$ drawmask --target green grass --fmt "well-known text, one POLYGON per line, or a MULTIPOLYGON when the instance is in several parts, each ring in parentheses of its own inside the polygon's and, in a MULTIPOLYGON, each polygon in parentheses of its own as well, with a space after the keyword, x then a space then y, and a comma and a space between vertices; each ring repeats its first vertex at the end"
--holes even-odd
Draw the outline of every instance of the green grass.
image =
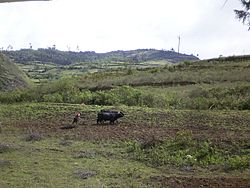
POLYGON ((26 142, 16 136, 8 137, 9 138, 1 137, 0 142, 4 141, 12 144, 15 149, 13 151, 1 153, 1 160, 9 160, 11 164, 9 167, 3 167, 0 172, 1 185, 5 186, 14 187, 83 187, 87 186, 90 187, 111 187, 115 186, 124 187, 128 186, 143 187, 143 181, 151 175, 161 174, 161 172, 156 169, 149 167, 138 162, 126 159, 126 149, 122 143, 103 142, 99 143, 72 141, 72 145, 68 146, 60 145, 60 139, 47 139, 37 142, 26 142), (87 179, 81 179, 75 173, 79 170, 96 172, 96 175, 87 179), (80 152, 90 152, 94 153, 93 157, 82 157, 78 158, 74 156, 80 152))

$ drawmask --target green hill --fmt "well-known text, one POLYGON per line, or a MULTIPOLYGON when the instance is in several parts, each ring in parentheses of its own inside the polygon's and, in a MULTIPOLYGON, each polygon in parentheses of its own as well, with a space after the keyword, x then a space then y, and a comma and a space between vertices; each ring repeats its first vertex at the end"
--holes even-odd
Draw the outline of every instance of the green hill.
POLYGON ((21 69, 12 62, 9 58, 4 55, 5 54, 0 53, 0 91, 12 90, 16 88, 20 88, 27 87, 29 84, 29 80, 28 78, 21 69))
POLYGON ((66 77, 66 78, 39 84, 39 86, 25 91, 20 95, 13 93, 9 93, 8 96, 0 95, 0 102, 33 101, 67 103, 72 103, 96 105, 114 105, 143 106, 159 108, 176 109, 197 109, 202 110, 221 109, 244 110, 250 109, 250 74, 249 76, 250 61, 249 56, 240 56, 206 60, 193 62, 185 62, 163 66, 143 69, 108 69, 100 72, 90 73, 75 77, 66 77))
POLYGON ((126 51, 115 51, 104 53, 97 53, 92 51, 80 52, 65 51, 61 51, 51 48, 47 49, 40 49, 36 50, 28 49, 23 49, 16 51, 6 51, 2 52, 7 55, 17 63, 21 63, 23 64, 31 62, 50 63, 61 65, 69 65, 74 63, 89 62, 96 63, 119 62, 136 63, 152 61, 156 61, 165 60, 166 62, 175 63, 183 61, 189 61, 200 60, 193 55, 188 55, 179 53, 172 51, 161 50, 151 49, 142 49, 126 51))
POLYGON ((200 59, 192 55, 188 55, 174 52, 174 51, 159 50, 153 49, 143 49, 124 51, 114 51, 106 53, 98 53, 89 51, 83 52, 61 51, 51 48, 47 49, 40 49, 36 50, 28 49, 24 49, 16 51, 1 51, 16 63, 28 76, 33 82, 38 83, 45 82, 53 80, 57 80, 64 77, 71 77, 80 76, 89 73, 104 71, 112 69, 142 69, 154 67, 160 67, 171 64, 175 64, 179 62, 188 61, 196 61, 200 59))

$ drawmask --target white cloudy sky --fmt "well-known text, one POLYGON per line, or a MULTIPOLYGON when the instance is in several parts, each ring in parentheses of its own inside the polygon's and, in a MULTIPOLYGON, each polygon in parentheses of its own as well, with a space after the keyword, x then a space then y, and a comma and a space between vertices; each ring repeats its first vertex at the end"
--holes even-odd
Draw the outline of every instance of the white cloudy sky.
POLYGON ((104 52, 116 50, 129 50, 143 48, 147 48, 164 49, 169 50, 173 48, 177 50, 179 34, 181 38, 180 52, 188 54, 198 54, 201 59, 214 57, 233 55, 250 54, 250 30, 235 18, 233 9, 242 9, 239 0, 228 0, 227 4, 223 7, 225 0, 115 0, 53 0, 48 2, 38 2, 4 3, 0 4, 0 47, 6 48, 11 44, 15 50, 22 48, 29 48, 30 42, 34 49, 51 47, 55 44, 57 49, 62 50, 69 50, 76 51, 78 46, 80 51, 89 51, 104 52))

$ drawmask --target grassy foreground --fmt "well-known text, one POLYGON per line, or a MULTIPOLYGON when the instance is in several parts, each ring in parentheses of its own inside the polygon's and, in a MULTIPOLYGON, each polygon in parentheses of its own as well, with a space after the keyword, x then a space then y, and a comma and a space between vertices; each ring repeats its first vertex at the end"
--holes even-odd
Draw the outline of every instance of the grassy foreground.
POLYGON ((223 111, 167 110, 137 107, 115 106, 97 106, 43 103, 20 103, 22 104, 0 105, 0 187, 177 187, 184 186, 188 182, 195 186, 193 182, 200 178, 205 181, 219 183, 223 186, 225 182, 232 181, 230 185, 242 185, 239 187, 248 187, 249 183, 250 167, 249 131, 250 117, 249 111, 223 111), (101 126, 95 124, 96 113, 103 108, 119 109, 125 112, 125 116, 118 125, 112 125, 106 124, 101 126), (84 117, 76 129, 69 130, 61 130, 60 126, 70 123, 75 111, 81 111, 84 117), (222 182, 220 178, 225 178, 222 182))

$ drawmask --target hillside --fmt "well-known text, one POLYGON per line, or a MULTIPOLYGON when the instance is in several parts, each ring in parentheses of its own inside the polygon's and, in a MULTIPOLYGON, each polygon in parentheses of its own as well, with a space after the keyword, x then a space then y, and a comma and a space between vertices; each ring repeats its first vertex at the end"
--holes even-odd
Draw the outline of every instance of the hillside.
POLYGON ((250 81, 250 57, 228 57, 192 62, 187 61, 180 63, 148 68, 108 69, 71 78, 66 78, 39 84, 27 89, 9 92, 0 92, 0 187, 19 187, 23 185, 27 187, 69 187, 136 187, 140 188, 163 187, 250 187, 250 81), (97 123, 97 118, 101 110, 110 110, 112 118, 107 121, 97 123), (81 112, 81 118, 77 124, 71 124, 76 112, 81 112), (120 111, 125 115, 112 124, 113 118, 119 113, 114 111, 120 111))
POLYGON ((198 58, 192 55, 188 55, 179 53, 172 51, 159 50, 151 49, 144 49, 125 51, 115 51, 104 53, 98 53, 90 51, 83 52, 61 51, 51 48, 47 49, 40 49, 36 50, 28 49, 23 49, 16 51, 2 51, 17 63, 20 63, 24 64, 29 62, 52 63, 62 65, 69 65, 74 63, 89 62, 95 63, 96 62, 100 63, 105 62, 117 62, 138 63, 143 62, 164 60, 171 63, 175 63, 183 61, 191 61, 198 60, 198 58))
POLYGON ((98 90, 104 90, 114 88, 117 86, 127 85, 135 87, 142 86, 152 86, 171 87, 180 85, 184 85, 213 84, 218 84, 235 83, 244 82, 249 83, 250 79, 249 69, 250 67, 250 56, 232 56, 234 57, 229 57, 205 60, 198 61, 194 62, 185 62, 171 65, 167 65, 163 67, 159 67, 144 69, 136 69, 132 70, 126 69, 118 71, 109 71, 87 75, 80 78, 79 84, 83 89, 98 90))
POLYGON ((0 91, 11 90, 18 88, 26 87, 29 85, 29 81, 27 76, 25 75, 23 71, 18 68, 11 60, 4 55, 0 53, 0 91))
MULTIPOLYGON (((39 87, 29 90, 20 98, 16 97, 14 92, 14 96, 8 95, 10 101, 31 101, 77 103, 81 103, 95 105, 118 105, 122 104, 130 106, 143 106, 160 108, 181 109, 238 109, 236 110, 250 109, 250 84, 249 86, 250 78, 249 71, 250 65, 250 61, 248 56, 231 57, 198 61, 194 62, 186 62, 151 68, 137 69, 106 69, 108 70, 92 73, 87 73, 80 76, 62 79, 39 84, 39 87)), ((5 102, 6 96, 0 97, 0 101, 5 102)))

